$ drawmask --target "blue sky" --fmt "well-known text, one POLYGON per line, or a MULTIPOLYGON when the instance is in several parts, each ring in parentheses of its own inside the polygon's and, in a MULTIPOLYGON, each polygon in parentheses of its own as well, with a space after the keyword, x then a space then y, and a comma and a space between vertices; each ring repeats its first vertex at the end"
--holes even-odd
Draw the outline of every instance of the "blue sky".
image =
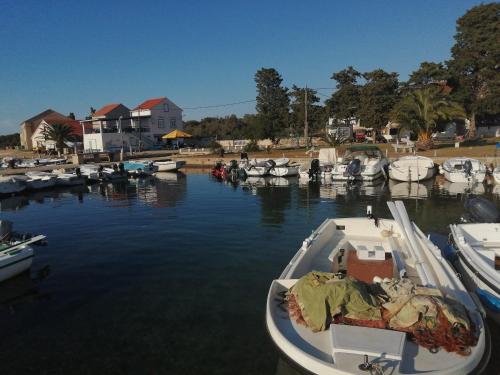
MULTIPOLYGON (((97 108, 112 102, 120 102, 131 107, 148 98, 166 96, 182 107, 196 107, 255 99, 254 73, 262 67, 274 67, 282 75, 286 86, 335 87, 330 74, 350 65, 363 72, 378 68, 398 72, 403 80, 423 61, 443 61, 450 57, 456 19, 480 1, 459 0, 381 1, 259 1, 132 1, 0 0, 0 134, 18 131, 18 123, 50 107, 64 114, 74 111, 79 119, 87 115, 90 106, 97 108)), ((200 110, 184 110, 184 120, 197 119, 206 116, 254 113, 254 102, 240 105, 200 110)), ((329 95, 332 91, 324 90, 322 94, 329 95)))

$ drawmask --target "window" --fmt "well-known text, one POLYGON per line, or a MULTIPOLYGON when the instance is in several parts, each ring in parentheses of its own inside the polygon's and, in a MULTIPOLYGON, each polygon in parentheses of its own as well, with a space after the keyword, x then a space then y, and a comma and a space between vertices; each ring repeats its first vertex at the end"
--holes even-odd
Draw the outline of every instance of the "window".
POLYGON ((158 117, 158 128, 162 128, 166 127, 164 125, 164 120, 161 116, 159 119, 158 117))
POLYGON ((175 118, 171 118, 170 121, 170 128, 175 128, 176 126, 176 120, 175 118))
POLYGON ((164 112, 168 112, 169 110, 169 106, 166 102, 164 105, 164 112))

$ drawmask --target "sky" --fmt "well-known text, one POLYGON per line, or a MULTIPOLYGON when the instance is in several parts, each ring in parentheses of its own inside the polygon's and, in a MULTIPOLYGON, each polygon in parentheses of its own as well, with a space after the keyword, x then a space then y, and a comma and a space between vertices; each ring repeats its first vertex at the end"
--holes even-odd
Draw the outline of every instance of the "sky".
MULTIPOLYGON (((274 68, 281 74, 285 86, 290 87, 294 84, 316 88, 334 88, 331 74, 350 65, 362 72, 379 68, 398 72, 402 81, 424 61, 440 62, 450 58, 456 19, 481 1, 463 0, 338 1, 252 0, 171 1, 39 0, 0 0, 0 134, 17 133, 21 122, 48 108, 67 114, 73 111, 79 119, 88 115, 91 106, 97 109, 108 103, 122 103, 131 108, 148 98, 166 96, 182 108, 210 106, 252 100, 256 95, 254 75, 261 67, 274 68)), ((213 108, 184 109, 184 121, 209 116, 255 113, 255 102, 213 108)), ((323 95, 330 96, 333 90, 320 90, 323 95)))

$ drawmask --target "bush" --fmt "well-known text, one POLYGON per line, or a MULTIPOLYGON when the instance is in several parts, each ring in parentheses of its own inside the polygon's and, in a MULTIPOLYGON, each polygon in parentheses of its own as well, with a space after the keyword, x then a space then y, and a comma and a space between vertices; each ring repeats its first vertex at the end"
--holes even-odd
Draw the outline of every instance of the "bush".
POLYGON ((258 145, 257 142, 258 141, 252 140, 244 146, 243 151, 246 152, 255 152, 260 150, 258 145))
POLYGON ((208 148, 214 153, 215 153, 219 152, 222 148, 221 144, 214 140, 211 140, 207 145, 208 148))

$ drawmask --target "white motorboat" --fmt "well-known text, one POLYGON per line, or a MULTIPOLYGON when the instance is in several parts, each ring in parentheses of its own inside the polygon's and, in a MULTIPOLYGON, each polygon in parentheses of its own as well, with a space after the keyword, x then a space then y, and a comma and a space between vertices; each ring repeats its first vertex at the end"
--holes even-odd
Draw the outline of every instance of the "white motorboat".
POLYGON ((500 324, 500 223, 469 223, 467 224, 450 225, 452 244, 457 253, 453 260, 454 265, 460 273, 465 284, 468 290, 476 294, 481 301, 487 312, 496 322, 500 324))
POLYGON ((177 160, 173 160, 167 159, 169 160, 157 161, 153 162, 154 166, 158 167, 158 172, 161 172, 176 171, 181 168, 185 166, 186 162, 185 161, 177 160))
POLYGON ((273 176, 280 177, 286 177, 297 176, 299 173, 299 167, 297 166, 282 166, 280 167, 276 166, 269 169, 269 173, 273 176))
POLYGON ((72 172, 67 172, 59 170, 54 170, 53 173, 56 174, 56 185, 61 186, 74 186, 81 185, 85 184, 85 178, 81 173, 79 169, 76 170, 78 171, 72 172))
POLYGON ((26 180, 25 176, 13 175, 9 175, 7 176, 0 176, 0 195, 15 194, 21 192, 26 189, 27 185, 25 180, 26 180))
POLYGON ((452 182, 467 183, 472 183, 476 182, 481 183, 484 181, 486 173, 486 166, 478 160, 465 157, 458 157, 446 160, 440 167, 440 173, 442 173, 448 181, 452 182))
POLYGON ((45 236, 41 235, 27 239, 17 238, 13 236, 11 232, 12 228, 12 224, 7 221, 0 221, 0 282, 4 281, 17 275, 29 269, 31 266, 34 254, 34 249, 30 246, 45 239, 45 236))
POLYGON ((123 163, 124 169, 132 176, 136 177, 147 176, 151 176, 158 172, 158 167, 154 165, 154 163, 150 161, 146 160, 134 160, 128 161, 123 163))
POLYGON ((372 181, 386 176, 386 168, 389 163, 379 148, 375 146, 351 146, 346 151, 342 159, 339 159, 332 171, 332 180, 345 180, 350 181, 354 180, 363 181, 372 181))
POLYGON ((88 180, 90 182, 97 182, 101 180, 102 179, 102 175, 100 172, 100 167, 99 165, 91 164, 84 164, 79 166, 82 176, 88 180))
POLYGON ((89 164, 85 164, 80 166, 80 172, 82 176, 91 182, 106 181, 112 181, 123 180, 128 178, 128 174, 123 166, 121 170, 119 165, 114 164, 112 168, 99 165, 89 164))
POLYGON ((492 173, 494 180, 496 184, 500 184, 500 166, 496 166, 498 167, 495 167, 492 173))
POLYGON ((277 347, 289 358, 310 373, 327 375, 368 373, 375 374, 467 374, 482 371, 490 357, 490 338, 480 308, 469 294, 450 265, 442 257, 440 251, 409 219, 401 202, 389 203, 389 208, 397 220, 376 219, 371 215, 365 218, 328 219, 306 239, 278 278, 272 282, 267 299, 266 322, 269 333, 277 347))
POLYGON ((419 182, 433 177, 436 172, 436 167, 432 159, 423 156, 413 155, 411 156, 404 156, 390 163, 389 168, 389 177, 394 180, 405 182, 419 182))
POLYGON ((272 164, 270 160, 262 160, 258 161, 255 159, 248 161, 242 168, 248 177, 261 177, 266 176, 269 174, 269 170, 272 166, 272 164))
POLYGON ((30 190, 37 190, 49 188, 55 186, 57 182, 57 175, 53 173, 38 171, 32 171, 26 173, 26 177, 27 177, 26 181, 27 189, 30 190))

